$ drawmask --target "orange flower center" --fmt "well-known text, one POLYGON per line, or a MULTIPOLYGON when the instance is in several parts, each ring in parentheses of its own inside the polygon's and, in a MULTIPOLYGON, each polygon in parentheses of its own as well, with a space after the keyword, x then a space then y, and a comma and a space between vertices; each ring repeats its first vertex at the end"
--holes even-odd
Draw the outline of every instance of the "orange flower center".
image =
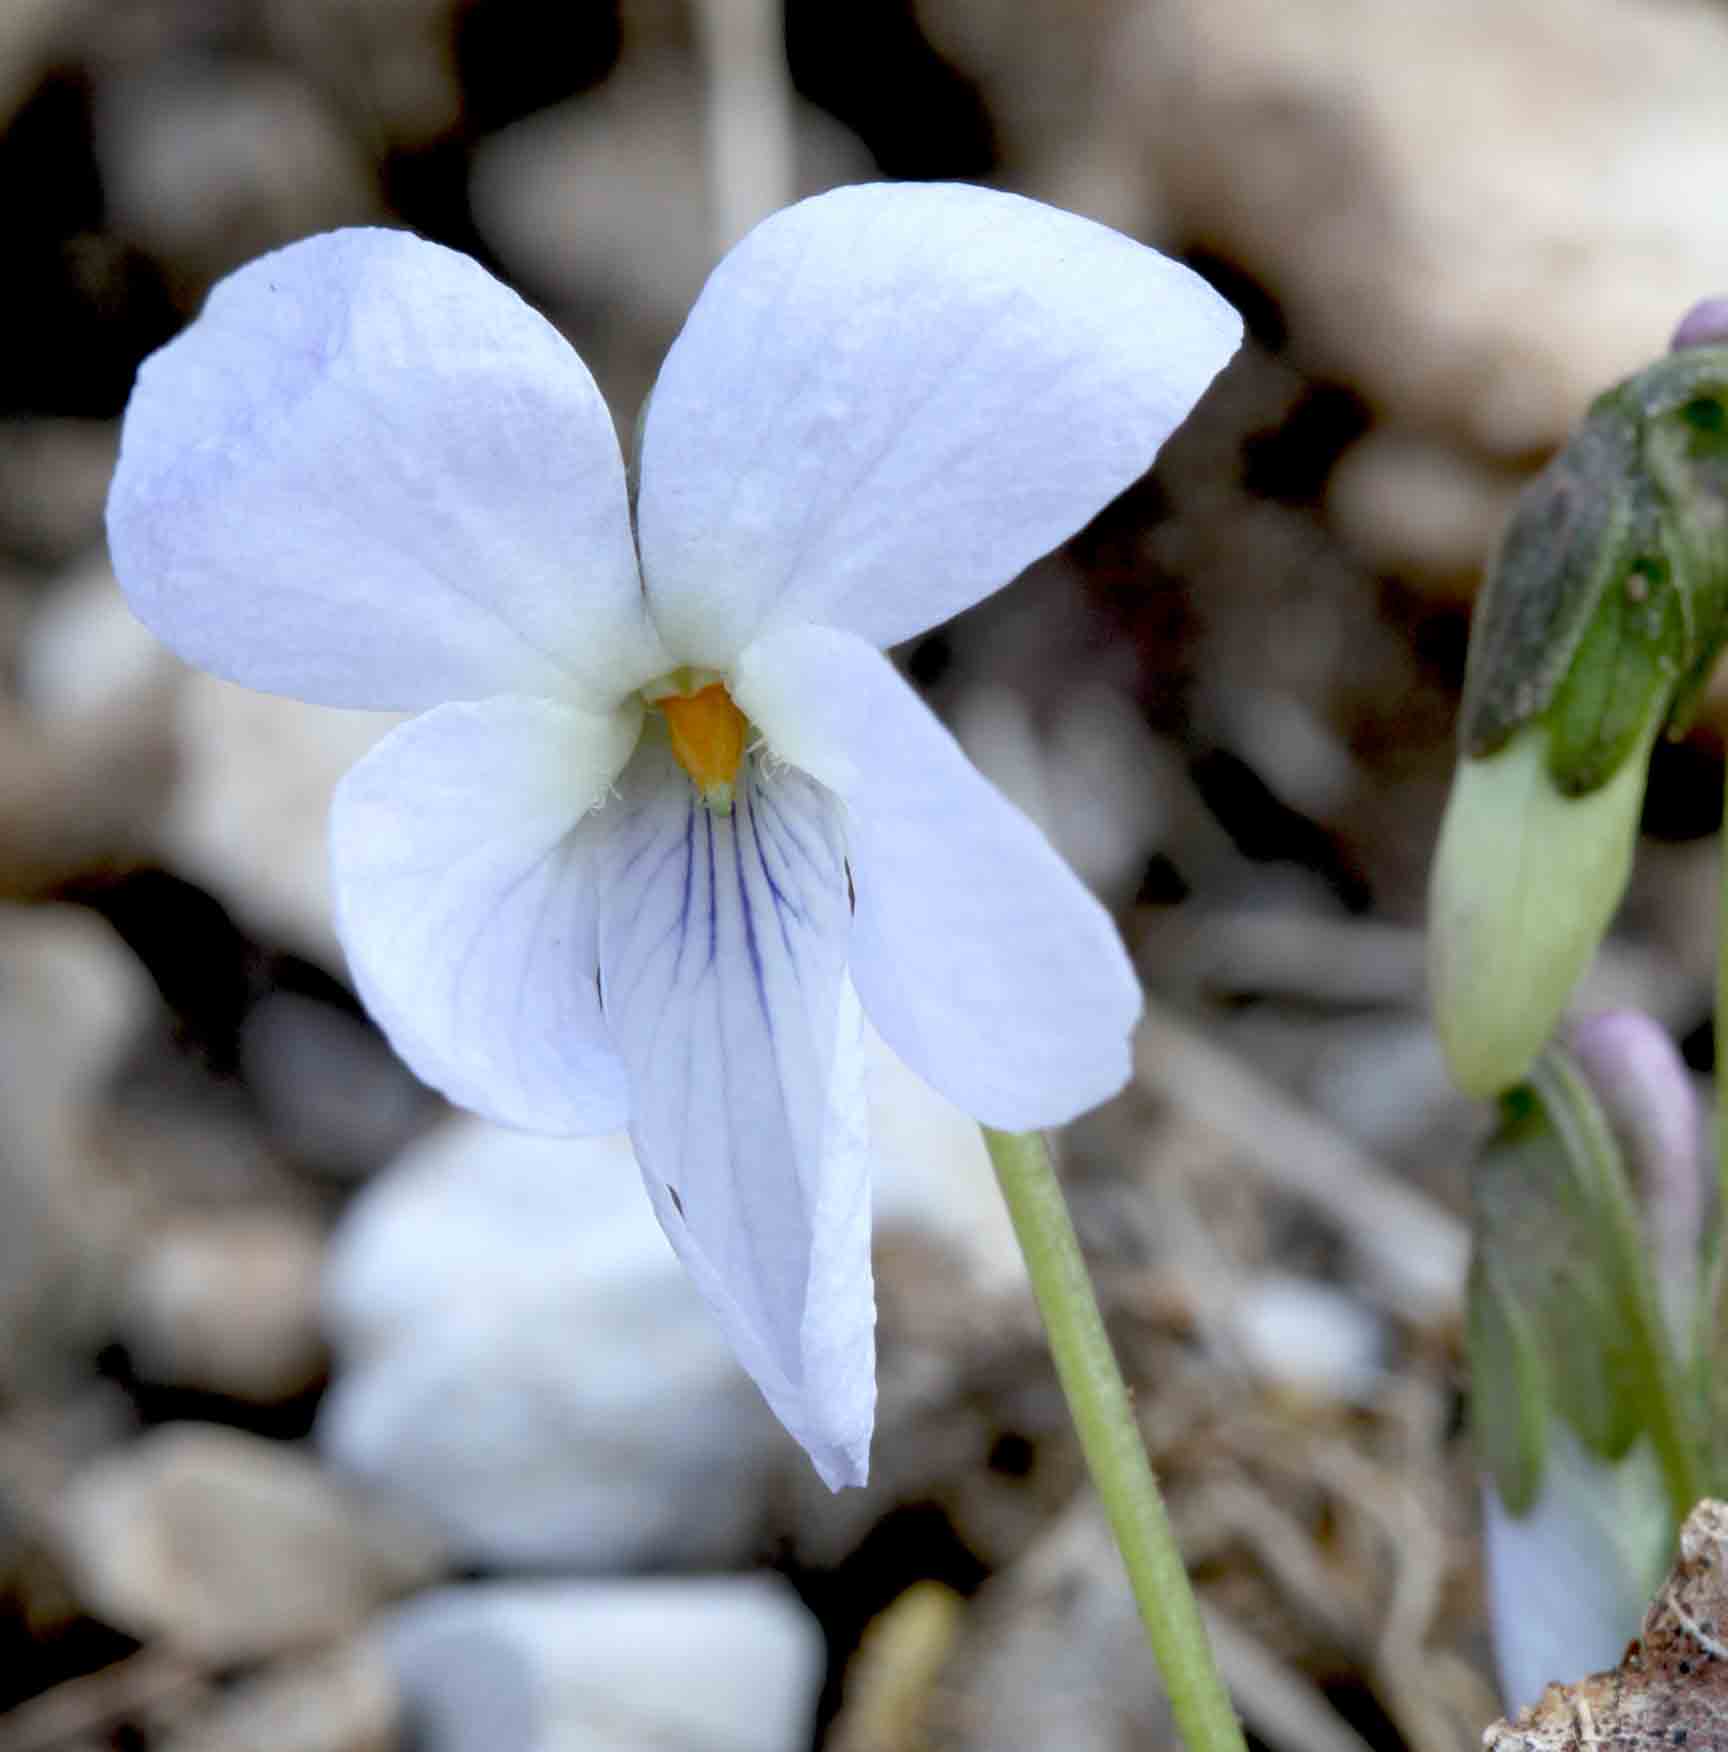
POLYGON ((666 717, 673 752, 708 807, 722 814, 731 811, 738 770, 743 757, 747 722, 722 683, 716 682, 690 694, 669 694, 654 702, 666 717))

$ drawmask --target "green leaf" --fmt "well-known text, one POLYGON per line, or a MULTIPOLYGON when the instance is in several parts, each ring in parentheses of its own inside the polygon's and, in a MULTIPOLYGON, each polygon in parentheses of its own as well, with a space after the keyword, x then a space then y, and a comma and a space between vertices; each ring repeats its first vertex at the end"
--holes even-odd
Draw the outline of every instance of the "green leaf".
POLYGON ((1516 1301, 1479 1257, 1472 1269, 1468 1290, 1466 1340, 1471 1372, 1469 1423, 1479 1462, 1491 1475, 1502 1500, 1512 1514, 1523 1515, 1533 1507, 1539 1493, 1546 1453, 1548 1399, 1538 1349, 1516 1301))

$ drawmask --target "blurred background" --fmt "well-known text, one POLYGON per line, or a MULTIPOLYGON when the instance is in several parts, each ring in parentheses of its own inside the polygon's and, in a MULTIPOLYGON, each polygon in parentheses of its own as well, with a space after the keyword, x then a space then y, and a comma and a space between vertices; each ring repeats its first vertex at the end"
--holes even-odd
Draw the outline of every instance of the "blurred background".
MULTIPOLYGON (((100 517, 134 369, 194 314, 214 279, 264 249, 343 223, 402 225, 474 254, 548 313, 581 349, 625 431, 717 253, 770 191, 778 141, 799 192, 874 177, 990 181, 1094 216, 1183 257, 1244 310, 1250 341, 1151 474, 1009 590, 899 654, 938 712, 1116 911, 1151 993, 1134 1087, 1063 1139, 1077 1213, 1228 1674, 1257 1743, 1284 1752, 1464 1752, 1494 1715, 1471 1463, 1460 1429, 1464 1168, 1484 1117, 1449 1092, 1422 1010, 1422 888, 1448 774, 1470 599, 1511 497, 1600 389, 1655 357, 1694 298, 1728 289, 1728 7, 1702 0, 798 0, 511 0, 0 0, 0 1752, 725 1748, 729 1752, 1122 1749, 1174 1744, 1117 1564, 1093 1512, 975 1134, 883 1055, 877 1080, 881 1412, 871 1487, 830 1498, 729 1361, 654 1227, 625 1144, 529 1141, 453 1115, 400 1067, 354 1001, 330 927, 322 817, 332 783, 387 725, 252 695, 184 670, 133 623, 112 584, 100 517)), ((1584 999, 1651 1009, 1706 1075, 1722 737, 1714 701, 1688 739, 1658 751, 1635 886, 1584 999)))

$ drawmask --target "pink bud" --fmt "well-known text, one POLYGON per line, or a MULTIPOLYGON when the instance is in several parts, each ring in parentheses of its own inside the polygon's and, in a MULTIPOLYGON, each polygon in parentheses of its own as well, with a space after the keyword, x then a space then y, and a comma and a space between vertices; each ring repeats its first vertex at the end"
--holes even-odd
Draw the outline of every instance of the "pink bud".
POLYGON ((1671 352, 1706 346, 1728 345, 1728 296, 1715 296, 1701 300, 1693 306, 1677 327, 1671 342, 1671 352))

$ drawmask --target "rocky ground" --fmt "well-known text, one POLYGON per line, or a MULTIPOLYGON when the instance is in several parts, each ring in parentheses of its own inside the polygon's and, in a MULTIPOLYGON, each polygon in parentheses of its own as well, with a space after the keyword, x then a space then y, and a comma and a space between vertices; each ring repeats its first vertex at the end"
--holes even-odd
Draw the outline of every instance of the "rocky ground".
MULTIPOLYGON (((482 255, 567 329, 625 429, 713 254, 702 32, 681 0, 562 7, 507 0, 4 0, 0 35, 0 1752, 344 1752, 695 1748, 748 1752, 1115 1752, 1172 1742, 1128 1597, 1092 1508, 976 1135, 882 1054, 876 1082, 882 1411, 870 1488, 830 1498, 739 1376, 659 1236, 620 1140, 548 1145, 449 1112, 396 1062, 352 996, 330 926, 322 816, 332 782, 385 725, 259 697, 184 671, 129 619, 106 566, 100 516, 130 375, 228 269, 270 245, 343 222, 401 223, 482 255)), ((1423 882, 1446 781, 1470 594, 1511 494, 1603 386, 1654 356, 1694 297, 1728 289, 1728 9, 1697 0, 888 0, 840 8, 793 0, 786 21, 799 178, 808 189, 874 175, 987 179, 1087 212, 1186 256, 1246 310, 1251 342, 1150 476, 1009 591, 901 655, 980 765, 1036 818, 1117 913, 1151 994, 1133 1087, 1062 1140, 1078 1216, 1229 1679, 1257 1739, 1278 1752, 1463 1752, 1494 1716, 1458 1346, 1465 1164, 1484 1119, 1448 1089, 1422 1010, 1423 882)), ((1653 1010, 1707 1073, 1720 737, 1717 712, 1658 760, 1635 887, 1588 996, 1653 1010)))

